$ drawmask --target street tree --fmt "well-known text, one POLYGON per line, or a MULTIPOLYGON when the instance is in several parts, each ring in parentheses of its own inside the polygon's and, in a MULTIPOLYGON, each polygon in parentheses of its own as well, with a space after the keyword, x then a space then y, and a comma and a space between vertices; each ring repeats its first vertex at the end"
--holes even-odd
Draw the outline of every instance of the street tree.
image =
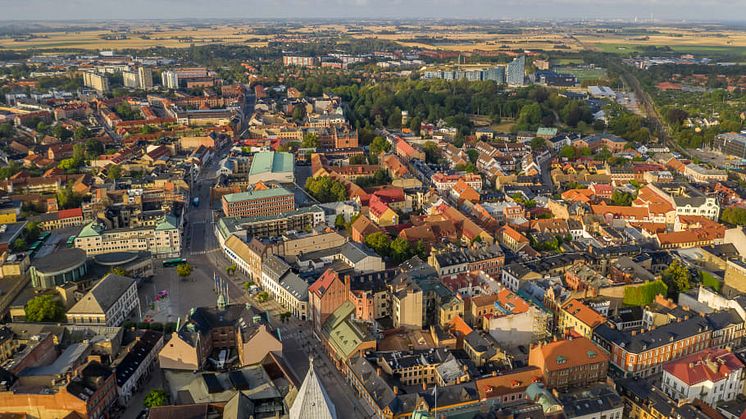
POLYGON ((193 268, 191 264, 187 263, 183 263, 178 265, 177 264, 176 270, 177 274, 183 279, 185 279, 190 276, 193 271, 193 268))
POLYGON ((58 299, 53 295, 47 294, 34 297, 28 302, 24 308, 26 319, 31 322, 49 322, 61 320, 64 316, 64 308, 58 299))

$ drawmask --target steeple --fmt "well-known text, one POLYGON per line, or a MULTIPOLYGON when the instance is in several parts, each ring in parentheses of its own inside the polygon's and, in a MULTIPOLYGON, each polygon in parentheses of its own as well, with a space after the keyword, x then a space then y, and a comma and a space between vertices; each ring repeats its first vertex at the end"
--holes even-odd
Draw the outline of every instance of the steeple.
POLYGON ((314 366, 314 360, 312 356, 309 359, 309 369, 293 404, 290 409, 289 416, 290 419, 310 418, 319 419, 337 419, 337 415, 335 406, 322 384, 319 376, 315 373, 314 366))

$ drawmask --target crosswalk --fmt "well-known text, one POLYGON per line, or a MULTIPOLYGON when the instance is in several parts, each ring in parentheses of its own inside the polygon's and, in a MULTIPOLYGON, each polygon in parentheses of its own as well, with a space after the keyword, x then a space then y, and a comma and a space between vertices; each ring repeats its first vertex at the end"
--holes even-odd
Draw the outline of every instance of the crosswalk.
POLYGON ((190 254, 193 255, 203 255, 211 253, 217 252, 220 250, 218 249, 209 249, 211 250, 195 251, 190 251, 190 254))

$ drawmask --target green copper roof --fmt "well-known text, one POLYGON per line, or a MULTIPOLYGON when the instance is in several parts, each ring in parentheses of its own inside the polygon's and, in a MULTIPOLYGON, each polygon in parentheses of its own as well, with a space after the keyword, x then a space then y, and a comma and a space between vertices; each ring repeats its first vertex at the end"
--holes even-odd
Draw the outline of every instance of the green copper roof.
POLYGON ((291 153, 283 152, 261 152, 254 154, 250 169, 250 175, 255 175, 270 172, 274 173, 283 172, 293 172, 293 156, 291 153))
POLYGON ((155 230, 157 231, 170 230, 177 229, 178 221, 174 216, 170 215, 166 215, 156 226, 155 230))
POLYGON ((293 195, 293 193, 282 187, 273 188, 264 190, 259 190, 236 193, 224 195, 223 199, 224 199, 229 203, 238 202, 248 200, 267 198, 272 197, 276 197, 286 195, 293 195))
POLYGON ((77 238, 93 237, 101 235, 100 231, 101 227, 95 222, 91 222, 83 227, 81 231, 77 236, 77 238))
POLYGON ((326 321, 323 327, 324 331, 328 336, 328 340, 337 353, 342 355, 347 359, 366 338, 365 332, 360 330, 352 321, 351 317, 356 307, 351 302, 346 301, 336 310, 332 314, 326 321))

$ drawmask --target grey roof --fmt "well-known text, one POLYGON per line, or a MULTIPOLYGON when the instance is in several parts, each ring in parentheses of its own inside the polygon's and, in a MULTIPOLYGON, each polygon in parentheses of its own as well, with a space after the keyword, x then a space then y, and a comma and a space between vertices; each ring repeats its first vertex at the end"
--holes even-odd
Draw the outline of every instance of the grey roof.
POLYGON ((249 305, 239 304, 230 304, 222 311, 215 307, 199 307, 192 310, 177 332, 180 338, 191 345, 195 346, 199 334, 206 335, 211 333, 212 328, 230 326, 241 327, 243 332, 242 335, 245 339, 253 334, 247 329, 252 328, 257 328, 259 324, 266 320, 266 314, 249 305), (258 316, 259 322, 254 321, 258 316))
POLYGON ((25 368, 18 376, 58 376, 64 374, 73 368, 75 364, 82 360, 84 356, 87 352, 89 347, 89 343, 77 343, 71 345, 63 351, 61 355, 51 364, 43 366, 30 368, 25 368))
POLYGON ((301 279, 298 275, 291 271, 288 271, 282 276, 278 282, 285 289, 292 295, 297 299, 301 301, 308 301, 308 283, 301 279))
POLYGON ((267 274, 270 278, 277 282, 278 282, 283 275, 290 270, 290 265, 282 258, 276 255, 269 255, 265 260, 262 265, 262 272, 267 274))
POLYGON ((121 387, 131 378, 139 366, 163 338, 163 333, 151 330, 146 330, 129 351, 122 361, 117 365, 115 369, 117 385, 121 387))
POLYGON ((368 257, 380 257, 375 252, 364 245, 353 242, 346 242, 340 246, 297 255, 299 260, 304 261, 324 258, 325 257, 330 257, 334 255, 341 254, 352 263, 356 264, 368 257))
POLYGON ((128 289, 136 283, 135 279, 110 273, 103 278, 66 313, 71 314, 86 314, 90 313, 103 314, 107 312, 121 297, 128 289))
POLYGON ((596 384, 589 388, 560 395, 560 401, 564 407, 565 413, 568 418, 598 414, 611 410, 623 408, 623 402, 620 396, 611 387, 606 384, 596 384))
POLYGON ((673 198, 676 205, 678 207, 690 205, 694 207, 700 207, 706 203, 706 197, 690 197, 674 196, 673 198))
POLYGON ((65 271, 81 265, 86 262, 86 253, 84 250, 77 248, 61 248, 39 259, 35 259, 32 265, 37 271, 44 273, 49 273, 65 271))
POLYGON ((707 330, 719 330, 732 324, 743 322, 734 309, 712 313, 704 317, 696 315, 688 319, 659 326, 654 329, 632 335, 632 331, 622 331, 612 328, 607 324, 600 325, 594 331, 594 338, 598 337, 608 342, 615 342, 631 353, 637 353, 656 348, 665 344, 698 335, 707 330))

